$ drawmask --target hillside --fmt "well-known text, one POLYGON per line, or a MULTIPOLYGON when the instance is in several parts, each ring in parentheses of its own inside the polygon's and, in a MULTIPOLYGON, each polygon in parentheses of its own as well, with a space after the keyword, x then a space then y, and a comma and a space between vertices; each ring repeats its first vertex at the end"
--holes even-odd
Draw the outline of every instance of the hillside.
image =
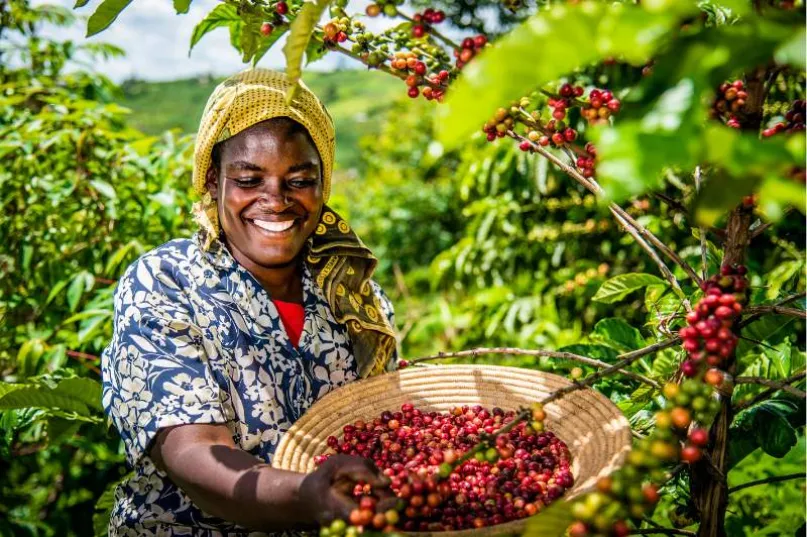
MULTIPOLYGON (((304 77, 305 82, 325 103, 335 122, 337 134, 337 167, 343 169, 356 168, 358 164, 358 141, 362 136, 373 134, 378 128, 370 119, 392 99, 396 99, 405 94, 405 87, 402 82, 378 72, 358 70, 343 70, 327 73, 307 72, 304 77)), ((206 76, 196 78, 165 82, 126 81, 122 86, 124 97, 121 104, 132 110, 132 125, 148 134, 157 134, 169 129, 178 129, 186 134, 196 132, 205 102, 219 80, 206 76)))

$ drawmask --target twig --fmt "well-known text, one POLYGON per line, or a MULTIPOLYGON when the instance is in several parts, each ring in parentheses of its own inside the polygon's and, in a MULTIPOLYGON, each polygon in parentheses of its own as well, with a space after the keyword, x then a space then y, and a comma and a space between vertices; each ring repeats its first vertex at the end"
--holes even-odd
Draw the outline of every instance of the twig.
POLYGON ((747 308, 745 312, 752 313, 772 313, 785 315, 807 319, 807 311, 803 310, 775 305, 761 305, 747 308))
MULTIPOLYGON (((781 389, 776 387, 774 388, 770 388, 758 394, 748 401, 737 403, 734 408, 736 412, 754 405, 768 398, 781 389)), ((787 385, 805 378, 805 372, 801 372, 781 381, 778 381, 778 384, 787 385)))
POLYGON ((729 494, 751 487, 762 484, 774 483, 797 479, 805 479, 806 476, 804 472, 796 473, 770 477, 752 481, 729 488, 728 492, 729 494))
POLYGON ((72 358, 76 359, 86 368, 94 372, 100 376, 101 372, 99 368, 92 363, 88 363, 88 361, 93 361, 100 360, 100 357, 91 354, 80 352, 81 351, 66 350, 66 355, 72 358))
MULTIPOLYGON (((442 352, 435 355, 412 359, 410 363, 416 363, 446 358, 454 358, 469 357, 492 354, 500 354, 522 356, 528 356, 545 357, 573 361, 597 368, 607 368, 612 367, 607 363, 602 361, 568 352, 500 347, 501 348, 479 348, 455 352, 442 352)), ((654 380, 642 375, 629 370, 619 369, 619 372, 629 377, 652 386, 657 389, 661 389, 661 385, 654 380)))
MULTIPOLYGON (((705 280, 708 272, 706 234, 705 229, 702 225, 699 229, 701 251, 702 269, 702 279, 705 280)), ((696 166, 694 174, 695 183, 697 192, 700 192, 701 180, 701 166, 696 166)))
MULTIPOLYGON (((785 391, 801 398, 807 397, 807 393, 794 387, 789 385, 789 383, 767 379, 760 377, 738 377, 734 379, 735 384, 757 384, 766 386, 785 391)), ((790 377, 789 381, 794 382, 805 378, 805 373, 802 373, 794 377, 790 377)))
POLYGON ((670 528, 662 528, 657 528, 635 529, 629 532, 630 535, 652 535, 656 534, 661 535, 681 535, 694 537, 696 533, 692 531, 670 528))
POLYGON ((609 367, 596 372, 582 380, 576 381, 572 384, 558 390, 543 400, 542 403, 545 404, 559 399, 570 393, 590 386, 602 378, 620 370, 626 367, 635 361, 645 356, 679 344, 682 338, 678 337, 674 337, 646 347, 620 355, 616 358, 622 358, 617 362, 609 367))
POLYGON ((415 24, 421 24, 428 28, 427 33, 436 37, 444 42, 448 46, 456 50, 460 50, 461 48, 459 45, 449 38, 445 36, 435 29, 432 24, 424 23, 420 23, 416 22, 413 18, 407 15, 399 10, 396 10, 397 15, 398 15, 404 19, 415 24))
MULTIPOLYGON (((798 299, 807 297, 807 293, 803 292, 797 293, 788 296, 774 304, 770 305, 774 307, 783 306, 798 299)), ((766 313, 757 311, 753 313, 738 323, 738 328, 744 327, 752 323, 763 316, 766 313)), ((747 308, 753 311, 756 307, 747 308)))

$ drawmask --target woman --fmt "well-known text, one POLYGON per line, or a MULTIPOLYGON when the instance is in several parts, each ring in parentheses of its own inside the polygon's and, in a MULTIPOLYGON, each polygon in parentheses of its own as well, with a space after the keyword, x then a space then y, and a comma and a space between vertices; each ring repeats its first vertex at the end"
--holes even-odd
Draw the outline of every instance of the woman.
POLYGON ((386 480, 369 461, 340 454, 309 475, 272 469, 268 464, 282 435, 314 401, 342 384, 394 367, 395 344, 390 303, 370 277, 377 261, 344 221, 327 207, 334 156, 333 122, 318 99, 304 85, 290 106, 284 100, 289 83, 283 74, 255 68, 226 80, 212 93, 203 115, 195 149, 193 183, 202 200, 195 208, 201 230, 191 239, 174 240, 144 255, 128 269, 116 289, 114 336, 102 359, 105 409, 122 436, 133 474, 117 488, 109 535, 235 537, 308 527, 335 517, 345 517, 354 504, 349 495, 355 482, 362 481, 384 488, 386 480))

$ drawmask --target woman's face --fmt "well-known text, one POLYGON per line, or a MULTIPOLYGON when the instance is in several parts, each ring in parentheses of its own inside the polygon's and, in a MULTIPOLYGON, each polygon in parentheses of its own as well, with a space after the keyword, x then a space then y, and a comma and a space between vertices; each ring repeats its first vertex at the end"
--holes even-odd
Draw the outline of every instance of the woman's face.
POLYGON ((253 264, 266 268, 278 268, 287 266, 294 261, 318 223, 323 205, 323 199, 320 158, 315 146, 305 132, 290 120, 272 120, 254 125, 222 143, 219 170, 212 166, 207 175, 207 187, 217 203, 221 227, 236 259, 243 264, 253 264))

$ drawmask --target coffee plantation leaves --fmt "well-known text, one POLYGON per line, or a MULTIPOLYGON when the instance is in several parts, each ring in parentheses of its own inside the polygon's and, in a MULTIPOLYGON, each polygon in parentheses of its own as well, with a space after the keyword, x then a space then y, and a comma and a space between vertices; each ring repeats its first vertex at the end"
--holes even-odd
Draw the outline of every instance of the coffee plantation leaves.
POLYGON ((293 100, 298 86, 298 82, 302 74, 302 64, 303 56, 307 48, 316 24, 331 0, 315 0, 305 3, 291 25, 289 36, 283 50, 286 60, 286 73, 292 85, 287 92, 286 99, 289 103, 293 100))
POLYGON ((595 326, 591 337, 622 352, 625 352, 638 349, 646 345, 646 341, 638 329, 632 326, 623 319, 615 318, 607 318, 599 321, 595 326))
MULTIPOLYGON (((640 65, 648 60, 658 47, 668 39, 680 16, 671 9, 654 14, 635 5, 586 3, 575 6, 557 4, 536 14, 483 53, 463 70, 463 74, 449 93, 445 106, 436 109, 440 118, 438 134, 441 141, 448 146, 454 146, 483 124, 497 108, 571 72, 608 57, 620 57, 625 61, 634 65, 640 65)), ((694 4, 683 1, 676 4, 685 9, 694 4)))
POLYGON ((86 36, 89 37, 98 34, 107 28, 115 20, 122 10, 126 8, 133 0, 104 0, 101 4, 91 16, 88 21, 87 32, 86 36))
POLYGON ((650 285, 664 285, 666 282, 660 278, 651 274, 641 273, 630 273, 617 276, 608 280, 602 284, 592 299, 596 301, 610 304, 621 300, 631 293, 650 285))
POLYGON ((797 441, 795 427, 804 427, 804 402, 797 403, 787 399, 781 398, 765 401, 741 413, 736 419, 731 429, 732 438, 739 440, 731 442, 729 454, 732 467, 758 447, 770 455, 776 457, 784 457, 797 441))
POLYGON ((28 408, 56 409, 68 412, 73 412, 80 416, 87 416, 101 412, 101 385, 96 381, 88 378, 74 377, 61 380, 56 383, 43 381, 26 384, 0 383, 0 410, 28 408))
POLYGON ((190 5, 192 0, 173 0, 173 5, 175 10, 177 14, 184 14, 188 12, 190 5))
POLYGON ((220 3, 201 21, 195 26, 191 38, 189 50, 189 55, 194 47, 201 39, 206 34, 216 28, 228 26, 227 27, 239 26, 242 24, 235 7, 232 5, 224 3, 220 3))

